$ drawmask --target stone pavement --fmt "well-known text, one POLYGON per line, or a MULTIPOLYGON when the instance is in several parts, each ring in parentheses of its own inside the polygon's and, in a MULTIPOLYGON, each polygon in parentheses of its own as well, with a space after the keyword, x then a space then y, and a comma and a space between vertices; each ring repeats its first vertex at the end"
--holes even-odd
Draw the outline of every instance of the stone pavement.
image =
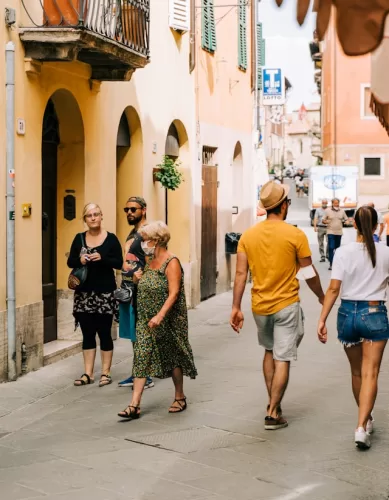
MULTIPOLYGON (((115 414, 128 404, 130 390, 117 388, 116 382, 127 376, 131 368, 131 349, 128 342, 120 340, 115 343, 114 385, 102 388, 95 385, 78 388, 72 386, 73 379, 82 373, 81 354, 59 362, 0 387, 0 498, 6 500, 38 499, 45 500, 236 500, 295 500, 368 500, 389 499, 389 379, 387 354, 383 363, 379 396, 375 413, 377 429, 370 452, 358 452, 353 445, 353 432, 356 421, 356 409, 351 393, 349 372, 345 356, 335 339, 335 313, 329 321, 331 339, 325 347, 316 340, 316 325, 320 307, 305 284, 301 294, 306 317, 306 335, 299 352, 299 362, 293 363, 291 382, 282 406, 290 424, 288 428, 270 433, 262 429, 267 401, 261 371, 261 350, 257 345, 254 325, 250 315, 249 296, 245 296, 246 326, 239 337, 228 326, 231 294, 227 293, 211 299, 190 312, 190 335, 199 374, 198 379, 186 383, 189 406, 186 412, 176 415, 166 413, 173 396, 171 381, 156 381, 155 388, 145 391, 141 420, 121 423, 115 414)), ((327 265, 319 264, 324 283, 328 283, 327 265)), ((307 228, 310 240, 314 242, 312 231, 307 228)))

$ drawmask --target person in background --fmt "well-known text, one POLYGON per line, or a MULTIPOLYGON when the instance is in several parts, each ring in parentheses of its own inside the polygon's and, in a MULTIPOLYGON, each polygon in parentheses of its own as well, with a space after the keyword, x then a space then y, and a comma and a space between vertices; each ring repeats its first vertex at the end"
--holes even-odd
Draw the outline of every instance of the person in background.
POLYGON ((314 230, 317 234, 318 241, 320 254, 321 257, 320 262, 325 262, 327 256, 328 260, 328 250, 327 230, 327 226, 323 223, 323 219, 325 216, 325 212, 328 207, 328 203, 327 199, 323 199, 321 208, 320 208, 315 211, 314 226, 314 230), (327 240, 327 241, 325 246, 325 239, 327 240))
POLYGON ((244 317, 240 307, 246 284, 249 268, 253 277, 252 298, 252 311, 256 323, 259 344, 264 347, 263 371, 269 399, 264 424, 265 430, 275 430, 285 427, 289 424, 282 414, 281 403, 289 381, 290 362, 297 360, 297 351, 304 334, 304 319, 299 297, 299 279, 304 280, 322 304, 324 296, 319 277, 312 264, 311 253, 306 235, 299 229, 284 222, 287 217, 290 202, 288 198, 289 186, 268 182, 262 188, 260 198, 262 206, 267 212, 267 219, 253 226, 244 233, 239 241, 230 325, 238 334, 243 326, 244 317))
POLYGON ((340 293, 341 303, 339 308, 337 322, 338 340, 342 343, 351 368, 353 394, 359 408, 357 425, 354 436, 356 447, 363 449, 371 448, 370 436, 374 428, 372 413, 377 395, 377 383, 382 358, 389 336, 389 329, 386 304, 389 275, 389 250, 386 246, 375 243, 373 238, 378 222, 376 210, 369 206, 365 206, 358 209, 355 216, 354 226, 357 231, 357 240, 342 247, 335 254, 331 279, 325 298, 318 326, 318 337, 321 343, 326 343, 328 334, 326 321, 340 293))
MULTIPOLYGON (((124 211, 129 225, 133 227, 126 240, 124 252, 125 256, 122 272, 122 282, 133 289, 133 305, 136 314, 137 302, 137 286, 138 278, 133 276, 139 273, 139 278, 146 264, 146 257, 142 247, 142 238, 139 233, 140 228, 147 224, 146 218, 147 204, 143 197, 135 196, 131 196, 127 201, 124 211)), ((119 387, 133 387, 134 383, 133 377, 131 376, 118 383, 119 387)), ((148 376, 144 388, 146 389, 154 387, 154 381, 148 376)))
POLYGON ((100 339, 100 344, 102 371, 99 386, 101 387, 112 383, 110 372, 113 354, 113 344, 111 333, 113 319, 117 314, 117 304, 113 294, 116 284, 114 269, 121 269, 123 264, 122 249, 120 243, 115 234, 107 232, 102 226, 103 215, 99 206, 94 203, 89 203, 84 208, 82 217, 88 228, 86 232, 77 234, 73 241, 67 263, 68 267, 75 268, 86 266, 88 270, 86 281, 74 292, 74 304, 73 313, 76 323, 76 327, 80 325, 83 337, 84 374, 73 382, 76 387, 94 383, 94 368, 96 353, 96 333, 100 339))
POLYGON ((343 209, 340 208, 340 201, 337 197, 332 200, 332 206, 325 211, 325 215, 321 221, 327 226, 327 235, 328 245, 329 259, 330 263, 329 270, 332 270, 332 266, 335 250, 340 247, 343 233, 343 223, 349 219, 343 209))
POLYGON ((381 213, 376 210, 374 202, 370 202, 366 205, 371 207, 376 211, 378 223, 377 224, 377 228, 375 232, 373 237, 375 242, 380 242, 381 240, 382 234, 384 230, 384 219, 381 213))
POLYGON ((385 226, 386 224, 386 243, 388 247, 389 245, 389 212, 388 212, 383 216, 384 224, 385 226))
POLYGON ((179 413, 187 409, 187 403, 183 385, 183 376, 187 376, 193 379, 198 375, 194 362, 192 350, 188 338, 188 317, 185 294, 183 269, 177 257, 167 250, 167 246, 170 239, 170 231, 164 222, 158 221, 141 227, 139 233, 143 240, 142 247, 146 255, 153 258, 147 263, 138 285, 138 316, 136 330, 136 341, 134 345, 134 356, 133 369, 134 385, 132 398, 128 406, 117 415, 121 418, 131 420, 139 418, 141 413, 140 404, 147 377, 172 378, 175 390, 174 400, 168 411, 172 414, 179 413))

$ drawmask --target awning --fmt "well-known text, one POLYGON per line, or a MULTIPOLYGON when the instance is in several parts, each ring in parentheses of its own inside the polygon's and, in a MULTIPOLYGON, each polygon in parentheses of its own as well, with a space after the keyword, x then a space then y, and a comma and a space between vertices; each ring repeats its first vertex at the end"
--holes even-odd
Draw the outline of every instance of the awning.
POLYGON ((372 54, 371 65, 371 108, 376 116, 378 117, 382 125, 389 134, 389 75, 388 71, 389 65, 389 17, 388 17, 385 24, 384 35, 382 42, 376 51, 372 54))
MULTIPOLYGON (((317 32, 320 39, 323 39, 328 27, 330 19, 332 7, 335 7, 337 12, 337 19, 336 23, 339 40, 345 53, 350 56, 364 55, 373 51, 379 46, 383 38, 384 32, 384 27, 386 16, 389 12, 389 0, 297 0, 297 21, 302 25, 308 12, 311 7, 317 12, 317 32)), ((282 5, 283 0, 275 0, 278 6, 282 5)))

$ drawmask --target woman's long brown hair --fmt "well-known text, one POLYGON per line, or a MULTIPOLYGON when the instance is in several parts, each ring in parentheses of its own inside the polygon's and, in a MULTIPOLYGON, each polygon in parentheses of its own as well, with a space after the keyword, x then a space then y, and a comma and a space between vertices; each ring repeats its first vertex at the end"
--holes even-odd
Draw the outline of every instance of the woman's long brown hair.
POLYGON ((377 227, 378 217, 376 210, 369 206, 363 206, 358 209, 355 216, 355 221, 359 234, 363 237, 365 246, 369 254, 373 267, 377 266, 376 265, 376 249, 374 240, 373 235, 373 230, 377 227))

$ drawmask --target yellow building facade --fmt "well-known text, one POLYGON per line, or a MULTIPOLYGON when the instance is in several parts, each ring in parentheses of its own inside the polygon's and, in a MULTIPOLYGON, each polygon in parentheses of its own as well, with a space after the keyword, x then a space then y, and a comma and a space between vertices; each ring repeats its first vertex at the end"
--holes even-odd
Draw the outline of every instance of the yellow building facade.
MULTIPOLYGON (((9 0, 7 17, 0 24, 0 38, 3 49, 10 40, 15 44, 15 174, 16 344, 16 370, 18 374, 37 368, 80 349, 80 332, 75 330, 72 315, 72 293, 67 287, 67 257, 74 235, 84 229, 81 217, 83 206, 88 202, 98 203, 102 210, 105 229, 116 233, 123 244, 129 231, 123 208, 129 196, 142 195, 148 203, 148 220, 167 219, 172 235, 170 250, 178 255, 184 267, 188 306, 193 307, 203 298, 201 293, 204 223, 206 219, 203 168, 213 153, 212 166, 217 163, 219 190, 216 203, 216 267, 211 275, 216 293, 230 289, 232 260, 224 252, 224 234, 232 230, 242 230, 251 223, 255 197, 250 194, 252 95, 250 63, 244 71, 237 67, 238 7, 216 30, 219 49, 212 53, 203 49, 202 34, 204 23, 200 2, 159 0, 152 2, 148 13, 149 0, 139 0, 139 11, 129 11, 129 2, 122 0, 120 11, 113 10, 107 22, 107 12, 100 12, 101 5, 111 6, 109 1, 96 2, 97 14, 106 20, 103 32, 80 0, 58 0, 63 18, 57 18, 51 1, 32 1, 27 12, 19 0, 9 0), (153 178, 153 171, 166 153, 179 158, 184 180, 178 190, 167 194, 153 178), (83 29, 74 28, 73 10, 65 10, 69 4, 78 8, 84 19, 83 29), (31 204, 31 216, 23 217, 22 204, 31 204), (149 59, 144 48, 150 34, 149 59), (131 33, 129 22, 135 22, 138 28, 131 33), (227 65, 219 61, 227 55, 227 65), (129 47, 131 35, 136 41, 129 47)), ((0 248, 0 380, 8 378, 6 248, 4 243, 0 248)), ((0 191, 6 193, 5 118, 0 123, 1 174, 0 191)), ((4 201, 0 221, 0 239, 6 242, 6 209, 4 201)), ((0 86, 5 87, 4 56, 0 64, 0 86)), ((4 93, 0 93, 0 108, 5 115, 4 93)), ((250 52, 250 26, 248 20, 247 43, 250 52)))

